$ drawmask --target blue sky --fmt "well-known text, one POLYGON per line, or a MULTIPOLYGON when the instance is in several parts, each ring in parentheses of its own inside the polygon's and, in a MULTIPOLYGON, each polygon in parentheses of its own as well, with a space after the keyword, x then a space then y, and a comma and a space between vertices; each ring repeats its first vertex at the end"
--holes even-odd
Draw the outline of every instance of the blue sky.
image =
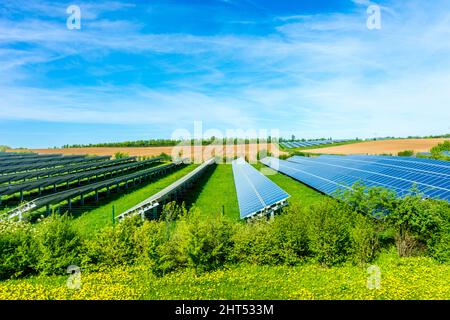
POLYGON ((205 129, 225 130, 230 129, 278 129, 283 136, 293 134, 303 138, 326 137, 339 138, 441 134, 450 132, 450 2, 446 0, 379 1, 353 0, 289 0, 131 1, 4 1, 0 2, 0 143, 16 147, 51 147, 65 144, 161 138, 170 138, 175 129, 193 130, 193 121, 202 121, 205 129), (366 29, 367 8, 371 3, 381 6, 382 29, 377 30, 366 29), (81 30, 68 30, 66 8, 73 3, 81 8, 81 30))

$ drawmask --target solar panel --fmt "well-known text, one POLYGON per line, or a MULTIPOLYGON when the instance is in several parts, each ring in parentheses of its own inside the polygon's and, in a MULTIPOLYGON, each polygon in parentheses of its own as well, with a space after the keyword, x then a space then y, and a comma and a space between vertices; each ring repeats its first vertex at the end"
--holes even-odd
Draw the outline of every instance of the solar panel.
POLYGON ((36 156, 39 154, 33 153, 28 153, 10 152, 0 152, 0 158, 11 158, 11 159, 16 157, 29 156, 36 156))
MULTIPOLYGON (((279 171, 288 175, 318 190, 331 195, 339 189, 349 189, 354 183, 359 182, 368 187, 379 186, 395 191, 400 196, 404 196, 410 193, 414 186, 427 197, 450 201, 450 162, 447 167, 435 162, 417 164, 415 160, 390 159, 385 157, 369 156, 322 156, 314 158, 299 157, 295 156, 285 161, 279 160, 279 171)), ((265 158, 262 162, 267 165, 273 167, 277 165, 274 158, 265 158)))
POLYGON ((106 160, 110 158, 110 156, 105 156, 85 157, 87 158, 81 157, 75 157, 70 156, 66 157, 63 157, 57 161, 37 161, 32 163, 21 165, 6 166, 0 165, 0 174, 7 174, 16 173, 33 170, 39 169, 52 168, 60 167, 65 165, 79 163, 86 163, 91 162, 102 161, 106 160))
POLYGON ((55 162, 63 160, 72 159, 85 158, 85 156, 81 155, 72 155, 68 156, 56 155, 44 155, 42 156, 37 156, 35 157, 31 156, 20 158, 11 159, 7 158, 1 158, 0 161, 0 166, 11 166, 20 165, 31 164, 36 163, 40 161, 53 162, 55 162))
POLYGON ((291 144, 293 143, 287 142, 286 143, 287 148, 292 148, 295 147, 291 144))
POLYGON ((57 176, 66 173, 71 173, 106 167, 112 166, 117 164, 134 162, 137 159, 134 157, 127 157, 118 159, 91 163, 81 164, 71 164, 60 167, 47 169, 37 170, 26 172, 12 174, 0 175, 0 185, 5 182, 10 183, 16 181, 24 181, 32 179, 39 179, 43 177, 57 176))
MULTIPOLYGON (((69 183, 72 182, 88 178, 94 178, 98 179, 100 176, 104 178, 113 176, 113 173, 117 175, 147 166, 155 162, 159 162, 162 158, 155 158, 146 160, 115 165, 94 170, 89 170, 71 174, 67 174, 54 177, 45 178, 41 179, 6 185, 0 185, 0 200, 2 195, 12 195, 18 192, 25 191, 31 191, 37 189, 53 186, 56 193, 56 186, 62 184, 67 184, 67 188, 69 188, 69 183)), ((93 181, 89 181, 90 184, 93 181)))
POLYGON ((287 204, 285 200, 291 196, 256 169, 241 158, 232 162, 233 173, 239 206, 241 219, 249 218, 260 213, 269 213, 287 204))
POLYGON ((182 162, 177 163, 172 163, 156 167, 143 170, 123 176, 116 177, 92 184, 73 189, 63 191, 50 195, 40 197, 10 211, 6 215, 10 217, 19 216, 24 213, 38 209, 48 205, 57 204, 61 202, 84 194, 85 195, 89 194, 90 192, 102 190, 104 188, 111 187, 120 183, 125 183, 143 178, 161 174, 182 164, 182 162))
MULTIPOLYGON (((437 173, 443 173, 447 172, 450 168, 450 162, 425 158, 411 158, 388 156, 369 156, 355 155, 351 155, 344 158, 353 159, 357 159, 361 161, 365 161, 388 164, 397 165, 414 169, 417 169, 429 171, 437 173)), ((325 155, 321 157, 326 157, 325 155)))

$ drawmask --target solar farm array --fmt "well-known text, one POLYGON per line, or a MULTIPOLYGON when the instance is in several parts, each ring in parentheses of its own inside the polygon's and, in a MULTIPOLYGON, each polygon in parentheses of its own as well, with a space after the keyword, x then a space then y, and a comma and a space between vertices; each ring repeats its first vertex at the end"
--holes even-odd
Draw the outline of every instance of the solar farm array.
POLYGON ((450 162, 429 159, 386 156, 365 156, 361 155, 347 156, 339 156, 323 155, 318 157, 303 157, 295 156, 285 160, 268 157, 263 159, 262 163, 315 189, 332 196, 336 196, 340 191, 351 189, 352 185, 358 182, 368 187, 385 187, 395 192, 399 196, 409 195, 414 187, 425 197, 450 201, 450 162))
POLYGON ((337 140, 321 140, 301 141, 282 142, 279 144, 288 149, 303 147, 308 147, 321 145, 325 145, 342 142, 349 141, 348 139, 341 139, 337 140))
POLYGON ((120 184, 127 186, 129 182, 135 183, 149 177, 167 172, 178 164, 170 164, 154 167, 155 162, 160 162, 162 158, 154 158, 142 161, 137 161, 136 157, 129 157, 113 160, 108 156, 76 156, 25 154, 0 153, 0 201, 8 202, 8 206, 14 203, 19 206, 7 214, 12 215, 25 212, 67 200, 70 208, 70 200, 80 196, 83 204, 84 197, 90 193, 95 192, 98 201, 98 191, 106 188, 108 193, 111 186, 119 190, 120 184), (22 205, 25 195, 29 202, 22 205))
POLYGON ((261 214, 270 214, 287 204, 286 200, 291 196, 256 169, 241 158, 240 158, 232 162, 233 175, 237 194, 241 219, 249 218, 261 214))

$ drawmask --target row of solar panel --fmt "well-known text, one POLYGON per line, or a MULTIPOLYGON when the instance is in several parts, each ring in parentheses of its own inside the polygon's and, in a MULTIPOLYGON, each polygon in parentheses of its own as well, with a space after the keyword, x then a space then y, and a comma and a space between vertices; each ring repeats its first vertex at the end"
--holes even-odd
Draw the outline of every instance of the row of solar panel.
POLYGON ((31 210, 35 210, 50 205, 58 204, 66 200, 72 199, 79 196, 86 195, 92 192, 119 185, 120 183, 124 183, 128 184, 128 182, 166 173, 168 170, 184 164, 180 161, 179 163, 172 163, 156 167, 143 170, 129 174, 117 177, 69 190, 62 191, 54 194, 37 198, 31 201, 32 205, 26 204, 7 213, 9 217, 15 216, 17 212, 24 213, 31 210), (27 207, 24 209, 21 207, 27 207))
POLYGON ((287 193, 256 169, 241 158, 232 161, 233 175, 237 194, 241 220, 243 219, 249 218, 263 212, 269 213, 286 204, 286 199, 290 197, 287 193))
POLYGON ((24 172, 32 170, 44 169, 53 168, 64 166, 69 164, 82 163, 94 162, 107 160, 111 158, 110 156, 98 156, 94 157, 76 156, 67 156, 59 158, 43 159, 42 161, 30 160, 32 161, 20 162, 19 164, 9 165, 0 164, 0 174, 7 174, 24 172))
POLYGON ((301 147, 305 147, 321 145, 330 144, 348 141, 349 140, 344 139, 341 139, 337 140, 321 140, 301 141, 283 142, 279 143, 284 147, 289 149, 301 147))
POLYGON ((127 157, 113 160, 101 161, 92 163, 76 164, 70 164, 62 166, 56 168, 52 168, 11 174, 0 175, 0 185, 3 183, 12 183, 17 181, 36 180, 46 177, 55 176, 68 173, 73 173, 82 171, 102 168, 107 167, 114 165, 136 161, 136 157, 127 157))
POLYGON ((37 153, 29 152, 0 152, 0 158, 10 158, 26 156, 34 156, 38 155, 37 153))
POLYGON ((143 168, 161 160, 161 157, 147 160, 115 165, 104 168, 93 170, 88 170, 71 174, 60 175, 55 177, 51 177, 37 180, 28 181, 21 183, 17 183, 8 185, 0 186, 0 196, 7 195, 12 195, 18 192, 29 191, 53 186, 55 193, 57 185, 66 184, 68 188, 70 182, 79 181, 84 179, 88 179, 87 183, 90 183, 92 178, 96 178, 101 177, 105 178, 108 176, 112 177, 113 174, 122 174, 127 171, 143 168))
MULTIPOLYGON (((0 157, 0 165, 13 165, 29 163, 29 162, 43 160, 57 159, 61 159, 63 156, 62 154, 53 154, 45 155, 31 154, 29 155, 21 155, 5 157, 0 157)), ((73 156, 65 156, 67 158, 75 158, 84 157, 86 156, 79 155, 75 155, 73 156)))
POLYGON ((450 162, 428 159, 413 159, 400 157, 378 156, 336 156, 302 157, 295 156, 286 161, 273 158, 265 158, 261 162, 270 167, 318 190, 329 195, 334 195, 338 192, 351 189, 354 184, 358 182, 368 187, 385 187, 395 192, 399 196, 404 196, 411 193, 414 188, 426 197, 450 201, 450 162))

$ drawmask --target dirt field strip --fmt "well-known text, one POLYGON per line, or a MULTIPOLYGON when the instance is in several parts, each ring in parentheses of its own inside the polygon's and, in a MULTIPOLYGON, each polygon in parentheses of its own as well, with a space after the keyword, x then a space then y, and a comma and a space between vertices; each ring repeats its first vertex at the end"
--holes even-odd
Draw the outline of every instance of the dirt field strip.
POLYGON ((303 150, 305 152, 331 154, 391 154, 396 155, 398 152, 406 150, 412 150, 415 152, 428 152, 431 148, 444 141, 450 139, 440 138, 436 138, 434 139, 406 139, 384 140, 369 141, 333 147, 303 150))
MULTIPOLYGON (((47 149, 31 149, 31 151, 42 154, 53 154, 76 155, 80 155, 85 154, 102 156, 111 155, 111 156, 118 152, 126 153, 131 156, 156 156, 164 153, 171 155, 173 146, 168 146, 166 147, 103 147, 97 148, 93 147, 83 148, 69 148, 47 149)), ((203 148, 206 154, 225 155, 232 158, 235 155, 246 155, 251 159, 256 158, 257 152, 267 149, 271 152, 274 152, 278 150, 277 145, 273 144, 264 145, 250 144, 243 145, 238 145, 227 148, 220 146, 215 148, 212 146, 204 146, 203 148)), ((189 147, 188 147, 182 151, 185 156, 189 151, 189 147)), ((194 154, 195 150, 191 146, 191 154, 194 154)))

